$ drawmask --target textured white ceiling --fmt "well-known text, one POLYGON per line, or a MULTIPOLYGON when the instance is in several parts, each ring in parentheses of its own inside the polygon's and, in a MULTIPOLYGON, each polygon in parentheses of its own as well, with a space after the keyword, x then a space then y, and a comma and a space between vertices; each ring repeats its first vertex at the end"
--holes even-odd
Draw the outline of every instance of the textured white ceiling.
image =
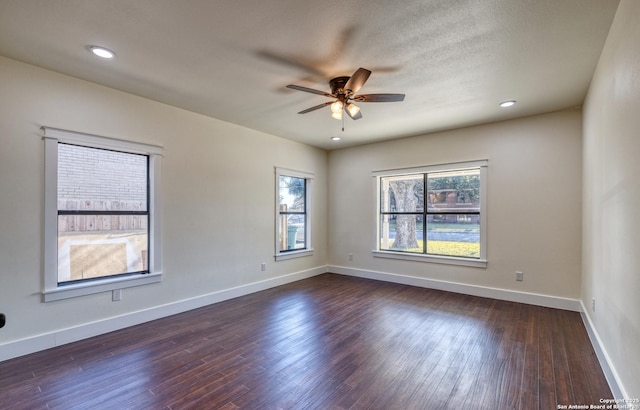
POLYGON ((0 54, 9 57, 274 135, 330 149, 564 109, 582 104, 619 1, 615 0, 342 0, 338 1, 264 0, 0 0, 0 54), (328 80, 336 75, 350 75, 360 66, 374 71, 360 93, 406 93, 404 103, 361 103, 363 118, 355 122, 345 116, 345 132, 326 108, 301 115, 296 112, 327 101, 325 97, 287 89, 289 83, 329 91, 328 80), (117 57, 109 62, 94 57, 87 51, 87 45, 101 45, 116 51, 117 57), (512 109, 499 109, 498 102, 508 99, 519 100, 512 109), (329 140, 336 134, 344 138, 338 143, 329 140))

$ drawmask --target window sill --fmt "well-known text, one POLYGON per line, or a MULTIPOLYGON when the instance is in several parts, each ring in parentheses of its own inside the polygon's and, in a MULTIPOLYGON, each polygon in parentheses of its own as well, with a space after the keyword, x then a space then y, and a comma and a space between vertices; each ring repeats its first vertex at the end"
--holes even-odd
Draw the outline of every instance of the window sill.
POLYGON ((116 278, 110 278, 88 282, 56 287, 58 288, 43 291, 43 298, 44 302, 48 302, 99 293, 138 286, 161 282, 162 280, 162 272, 157 273, 133 275, 116 278))
POLYGON ((279 261, 297 258, 309 256, 313 255, 313 249, 305 249, 303 250, 297 251, 293 251, 282 253, 275 255, 275 261, 279 261))
POLYGON ((373 250, 373 257, 416 261, 420 262, 444 264, 473 267, 486 268, 488 263, 486 260, 465 258, 430 255, 414 254, 395 252, 373 250))

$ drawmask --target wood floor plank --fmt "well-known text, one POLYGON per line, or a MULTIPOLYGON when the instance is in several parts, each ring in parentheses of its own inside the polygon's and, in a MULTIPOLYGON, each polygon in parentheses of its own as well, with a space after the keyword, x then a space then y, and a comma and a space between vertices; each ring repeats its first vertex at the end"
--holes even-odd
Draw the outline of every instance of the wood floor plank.
POLYGON ((569 367, 569 362, 567 358, 567 343, 563 329, 564 329, 563 312, 556 312, 551 321, 552 329, 551 345, 552 353, 552 359, 555 385, 555 390, 556 400, 561 404, 568 404, 577 403, 574 396, 571 375, 569 367))
POLYGON ((503 409, 549 409, 561 404, 598 404, 600 399, 612 396, 578 313, 338 275, 326 274, 297 282, 0 363, 0 408, 5 409, 213 409, 503 409))
POLYGON ((538 394, 539 390, 539 377, 540 372, 539 365, 539 349, 537 343, 533 343, 529 344, 525 344, 524 360, 523 365, 523 373, 519 390, 520 394, 516 408, 527 409, 536 409, 540 408, 539 398, 538 394))
POLYGON ((551 330, 551 318, 554 311, 549 309, 539 311, 539 322, 545 324, 540 327, 540 332, 538 336, 538 396, 540 409, 552 408, 559 402, 556 400, 555 383, 555 377, 553 361, 553 350, 552 346, 553 334, 551 330))

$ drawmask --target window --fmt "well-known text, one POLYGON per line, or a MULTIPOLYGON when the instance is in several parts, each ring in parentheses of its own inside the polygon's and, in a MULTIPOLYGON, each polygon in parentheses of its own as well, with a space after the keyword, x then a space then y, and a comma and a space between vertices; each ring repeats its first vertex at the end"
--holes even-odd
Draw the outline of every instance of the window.
POLYGON ((487 161, 470 162, 379 172, 374 173, 377 184, 377 220, 375 256, 486 267, 486 219, 485 214, 486 202, 485 185, 487 161))
POLYGON ((49 301, 141 285, 160 281, 160 226, 158 193, 161 147, 49 128, 43 128, 45 144, 45 279, 44 300, 49 301))
POLYGON ((310 255, 313 250, 311 246, 311 220, 310 216, 311 190, 313 175, 308 173, 280 168, 276 168, 276 196, 277 200, 276 209, 276 260, 282 260, 297 257, 310 255))

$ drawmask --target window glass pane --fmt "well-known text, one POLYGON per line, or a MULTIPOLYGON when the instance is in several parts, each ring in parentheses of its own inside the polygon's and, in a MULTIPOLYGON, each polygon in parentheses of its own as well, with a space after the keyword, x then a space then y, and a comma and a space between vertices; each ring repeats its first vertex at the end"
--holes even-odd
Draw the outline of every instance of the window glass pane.
POLYGON ((479 258, 480 256, 480 232, 479 215, 475 214, 431 214, 427 216, 427 253, 438 255, 479 258))
POLYGON ((289 251, 302 250, 310 249, 309 238, 309 218, 307 206, 309 183, 308 178, 282 175, 277 172, 278 217, 277 222, 277 235, 276 252, 285 253, 289 251))
POLYGON ((380 250, 387 250, 423 253, 423 215, 389 214, 386 215, 381 215, 380 230, 380 250))
POLYGON ((295 214, 293 215, 281 214, 279 224, 279 250, 283 251, 301 249, 306 249, 306 219, 304 214, 295 214))
POLYGON ((147 184, 148 156, 66 144, 58 144, 58 210, 147 211, 147 184))
POLYGON ((66 144, 58 144, 58 185, 57 202, 59 211, 86 211, 79 214, 58 215, 58 283, 123 274, 148 271, 148 162, 148 156, 66 144), (112 215, 103 213, 112 211, 137 211, 146 213, 133 215, 112 215), (104 214, 92 214, 91 211, 100 211, 104 214))
POLYGON ((422 212, 424 205, 424 177, 422 173, 416 175, 412 175, 388 177, 381 178, 381 212, 422 212))
POLYGON ((305 212, 305 191, 306 187, 304 178, 300 178, 287 176, 280 176, 279 183, 279 194, 280 212, 305 212))
POLYGON ((58 282, 62 283, 72 281, 130 273, 148 271, 148 242, 147 215, 58 215, 58 282))
POLYGON ((479 169, 473 169, 471 170, 463 170, 433 173, 429 173, 427 179, 427 188, 428 212, 446 212, 456 211, 479 212, 480 208, 480 173, 479 169))

